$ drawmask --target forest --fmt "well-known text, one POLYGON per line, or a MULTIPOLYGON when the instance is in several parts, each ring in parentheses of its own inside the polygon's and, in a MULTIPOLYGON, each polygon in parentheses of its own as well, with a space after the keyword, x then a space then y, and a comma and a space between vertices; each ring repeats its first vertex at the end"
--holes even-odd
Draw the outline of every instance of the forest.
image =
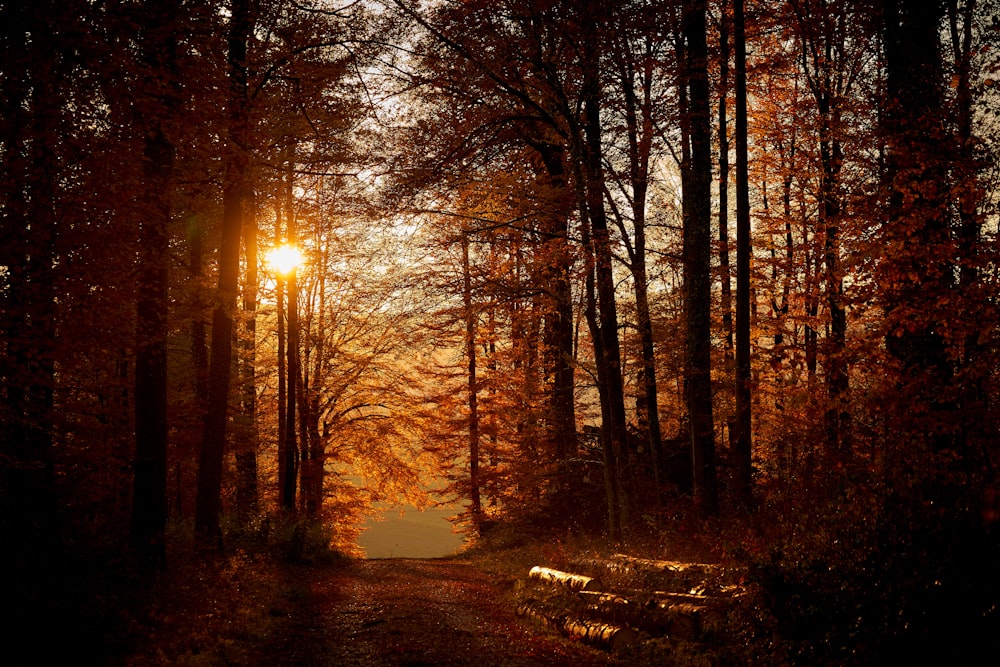
POLYGON ((385 504, 459 502, 454 522, 470 544, 582 544, 670 559, 673 544, 696 544, 714 559, 743 564, 754 592, 757 635, 734 663, 868 664, 904 658, 978 664, 973 657, 1000 647, 1000 222, 1000 2, 977 0, 0 0, 0 559, 5 607, 20 610, 10 636, 76 626, 88 615, 120 619, 121 589, 141 587, 170 571, 250 553, 297 562, 323 550, 354 557, 363 521, 385 504))

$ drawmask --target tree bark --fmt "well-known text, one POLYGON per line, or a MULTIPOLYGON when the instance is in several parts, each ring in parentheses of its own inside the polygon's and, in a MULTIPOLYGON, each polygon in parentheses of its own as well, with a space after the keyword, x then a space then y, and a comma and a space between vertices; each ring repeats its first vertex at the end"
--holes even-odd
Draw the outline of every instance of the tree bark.
POLYGON ((827 405, 825 417, 827 449, 831 455, 840 456, 850 449, 850 413, 848 409, 849 380, 846 353, 846 312, 843 296, 843 280, 840 262, 840 219, 843 206, 840 182, 841 165, 843 158, 839 134, 841 101, 845 93, 844 53, 847 10, 832 8, 821 2, 815 14, 809 4, 793 3, 800 30, 802 68, 816 103, 819 120, 820 183, 818 196, 820 228, 823 232, 823 277, 830 320, 826 349, 827 405))
POLYGON ((473 309, 468 233, 463 230, 461 239, 462 245, 463 273, 463 293, 465 328, 465 342, 467 362, 467 386, 469 418, 468 430, 469 448, 469 488, 470 510, 474 526, 478 532, 482 522, 482 509, 479 470, 480 454, 479 430, 477 364, 476 341, 476 315, 473 309))
POLYGON ((223 222, 219 253, 219 268, 216 306, 213 312, 209 380, 209 397, 198 471, 198 491, 196 505, 196 533, 200 546, 209 550, 221 547, 220 521, 222 476, 232 371, 234 320, 238 294, 240 240, 247 194, 249 121, 246 62, 247 44, 252 27, 248 0, 233 0, 228 39, 229 93, 229 124, 226 149, 227 153, 223 190, 223 222))
POLYGON ((683 168, 683 242, 686 318, 687 322, 685 379, 693 459, 694 496, 700 512, 708 516, 718 515, 718 508, 711 382, 711 272, 711 183, 709 90, 707 68, 706 8, 704 0, 686 0, 683 4, 683 33, 686 41, 684 71, 684 78, 688 94, 687 113, 689 130, 690 160, 683 168))
POLYGON ((529 579, 535 580, 564 588, 573 591, 599 591, 602 587, 601 582, 595 578, 583 575, 561 571, 541 566, 533 566, 529 572, 529 579))
POLYGON ((957 0, 948 0, 948 14, 954 67, 957 74, 956 89, 956 116, 958 151, 955 179, 958 187, 960 282, 962 294, 962 321, 966 324, 962 372, 965 379, 961 398, 962 418, 962 446, 964 451, 972 451, 980 446, 986 436, 989 410, 992 401, 984 386, 990 371, 987 364, 983 362, 987 355, 979 334, 994 325, 983 317, 989 310, 979 306, 984 296, 985 283, 982 279, 983 261, 980 248, 980 231, 983 219, 980 206, 984 196, 984 187, 978 172, 982 166, 976 151, 977 139, 973 133, 974 111, 971 67, 974 55, 973 26, 978 4, 975 0, 967 0, 960 9, 957 0))
MULTIPOLYGON (((280 508, 290 511, 294 508, 294 497, 290 508, 286 493, 288 475, 294 474, 294 469, 289 468, 287 452, 288 444, 286 427, 287 423, 286 415, 287 399, 286 394, 288 390, 286 385, 287 377, 286 362, 285 291, 284 279, 280 275, 276 278, 277 348, 277 373, 278 377, 277 396, 277 448, 278 470, 278 504, 280 508)), ((280 227, 280 215, 278 224, 280 227)))
POLYGON ((939 46, 944 3, 908 3, 897 0, 883 0, 888 103, 885 118, 887 148, 886 201, 888 222, 883 229, 884 240, 891 250, 879 266, 878 275, 886 317, 886 348, 900 363, 899 387, 904 389, 895 407, 911 439, 938 448, 953 447, 956 436, 949 391, 953 378, 947 341, 940 331, 940 323, 950 321, 954 284, 954 257, 948 224, 950 151, 941 111, 945 107, 944 77, 939 46))
POLYGON ((194 380, 194 396, 196 408, 202 417, 208 394, 208 361, 209 357, 205 321, 203 314, 203 288, 202 279, 204 275, 204 249, 205 229, 200 216, 193 216, 188 226, 189 260, 189 272, 196 281, 194 303, 195 312, 191 322, 191 352, 194 380))
POLYGON ((728 132, 727 99, 729 91, 730 51, 729 19, 727 10, 728 0, 723 0, 720 9, 720 67, 718 125, 719 161, 719 266, 721 286, 721 302, 723 333, 725 340, 724 352, 727 368, 727 373, 732 371, 734 339, 732 304, 732 280, 730 263, 729 234, 729 154, 730 148, 728 132))
POLYGON ((638 633, 631 629, 575 616, 557 609, 550 609, 538 604, 521 604, 517 610, 518 615, 535 619, 584 643, 615 651, 619 651, 637 642, 639 638, 638 633))
POLYGON ((547 222, 543 244, 542 286, 547 290, 551 304, 545 315, 546 373, 551 379, 551 390, 549 398, 549 435, 553 442, 553 452, 557 461, 563 461, 576 451, 575 381, 573 337, 573 302, 570 276, 573 260, 567 236, 571 197, 568 196, 563 158, 563 147, 539 142, 534 143, 546 171, 547 184, 551 189, 552 209, 545 212, 547 222))
MULTIPOLYGON (((603 368, 604 399, 607 407, 602 412, 606 420, 605 427, 610 448, 618 465, 611 471, 616 475, 618 528, 623 529, 628 522, 625 492, 620 477, 620 462, 626 452, 627 440, 618 322, 610 236, 604 202, 603 152, 600 113, 601 100, 599 63, 600 57, 596 26, 588 26, 583 37, 582 65, 583 69, 582 92, 584 122, 583 151, 584 192, 593 248, 601 344, 598 362, 603 368)), ((594 6, 590 16, 601 16, 594 6)))
POLYGON ((744 13, 744 0, 734 0, 734 20, 736 107, 735 113, 736 131, 737 264, 736 337, 736 436, 735 441, 736 493, 739 504, 748 509, 753 505, 751 395, 750 259, 752 254, 750 220, 746 70, 746 47, 744 13))
POLYGON ((241 351, 241 387, 240 410, 235 448, 236 470, 236 511, 243 517, 255 515, 259 508, 258 469, 258 435, 256 421, 256 322, 258 266, 257 220, 252 185, 248 183, 243 233, 244 243, 245 271, 242 308, 244 323, 241 351))
POLYGON ((147 105, 139 124, 144 129, 143 186, 139 243, 140 247, 136 336, 135 391, 135 423, 136 451, 130 543, 147 563, 162 566, 165 561, 164 534, 167 516, 166 482, 167 428, 167 342, 169 227, 171 221, 175 147, 165 131, 177 104, 171 93, 176 83, 177 31, 178 5, 170 0, 147 2, 149 14, 146 33, 143 38, 142 63, 166 85, 145 93, 144 100, 147 105))
POLYGON ((632 189, 631 201, 634 243, 630 265, 633 278, 637 320, 641 349, 641 374, 647 443, 649 447, 654 481, 658 493, 662 483, 662 443, 656 373, 655 348, 649 302, 646 242, 646 214, 649 178, 649 167, 654 129, 652 95, 653 77, 652 54, 648 52, 641 66, 637 66, 626 39, 622 36, 618 41, 619 76, 623 94, 628 139, 629 179, 632 189), (635 93, 636 76, 641 87, 642 99, 635 93))
MULTIPOLYGON (((285 383, 286 387, 284 423, 285 446, 284 459, 286 473, 281 491, 282 507, 289 512, 294 512, 296 508, 297 485, 300 460, 297 433, 297 397, 299 393, 299 349, 298 294, 296 274, 294 268, 285 279, 286 301, 287 333, 285 363, 286 378, 285 383)), ((286 162, 285 187, 284 191, 286 226, 285 242, 294 247, 297 241, 297 235, 293 196, 293 151, 286 162)))

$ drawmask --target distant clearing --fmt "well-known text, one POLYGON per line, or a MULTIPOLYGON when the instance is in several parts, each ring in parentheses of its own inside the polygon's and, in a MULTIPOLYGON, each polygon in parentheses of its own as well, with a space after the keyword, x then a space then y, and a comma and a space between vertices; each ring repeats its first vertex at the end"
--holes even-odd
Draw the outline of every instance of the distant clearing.
POLYGON ((419 510, 413 506, 404 506, 402 517, 399 508, 385 510, 382 521, 368 520, 358 542, 369 559, 394 558, 434 558, 452 555, 462 546, 463 537, 452 532, 453 528, 447 517, 454 515, 458 510, 450 508, 419 510))

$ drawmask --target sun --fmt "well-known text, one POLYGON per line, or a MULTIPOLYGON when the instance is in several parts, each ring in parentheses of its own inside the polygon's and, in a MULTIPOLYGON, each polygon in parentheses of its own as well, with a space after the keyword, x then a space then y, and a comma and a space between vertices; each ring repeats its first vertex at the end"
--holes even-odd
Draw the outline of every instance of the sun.
POLYGON ((279 275, 288 275, 294 272, 298 267, 302 265, 304 260, 302 252, 297 246, 287 243, 272 248, 267 254, 267 262, 279 275))

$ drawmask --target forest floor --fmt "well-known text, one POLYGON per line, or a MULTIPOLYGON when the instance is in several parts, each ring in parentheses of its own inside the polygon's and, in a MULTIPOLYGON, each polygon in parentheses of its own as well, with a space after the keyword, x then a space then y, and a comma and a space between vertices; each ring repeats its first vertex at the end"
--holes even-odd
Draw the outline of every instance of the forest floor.
POLYGON ((462 558, 359 560, 293 565, 256 560, 232 561, 218 571, 186 572, 167 577, 152 594, 156 604, 140 616, 129 619, 128 637, 121 637, 119 657, 107 664, 136 665, 190 665, 394 667, 433 665, 443 667, 593 666, 618 664, 613 655, 565 638, 515 613, 510 580, 462 558))
POLYGON ((259 654, 259 665, 417 666, 421 665, 456 666, 608 665, 612 663, 609 654, 560 638, 527 620, 517 618, 504 590, 496 580, 468 562, 445 559, 386 559, 354 562, 346 567, 322 571, 312 570, 288 573, 309 580, 308 592, 288 608, 287 620, 259 654))

